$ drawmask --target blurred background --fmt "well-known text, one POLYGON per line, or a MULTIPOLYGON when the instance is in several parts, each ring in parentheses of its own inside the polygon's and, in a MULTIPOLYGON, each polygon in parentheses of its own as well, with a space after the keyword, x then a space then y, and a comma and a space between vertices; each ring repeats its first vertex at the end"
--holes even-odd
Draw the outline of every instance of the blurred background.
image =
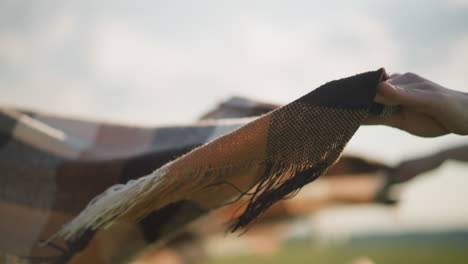
MULTIPOLYGON (((80 117, 151 126, 189 123, 221 101, 236 95, 271 103, 286 104, 328 81, 385 66, 389 73, 415 72, 448 88, 468 92, 468 0, 384 1, 222 1, 216 0, 194 1, 36 1, 2 0, 0 4, 0 105, 17 107, 80 117)), ((221 242, 226 247, 208 246, 212 263, 282 263, 287 260, 293 262, 346 263, 360 257, 359 263, 428 263, 436 262, 465 263, 468 245, 468 164, 449 160, 439 168, 413 180, 402 188, 398 205, 391 207, 374 205, 334 206, 291 221, 282 237, 282 249, 261 257, 247 247, 221 242)), ((347 147, 346 153, 372 158, 393 166, 407 159, 434 153, 440 150, 468 143, 468 137, 451 135, 431 139, 419 138, 393 128, 373 126, 360 128, 347 147)))

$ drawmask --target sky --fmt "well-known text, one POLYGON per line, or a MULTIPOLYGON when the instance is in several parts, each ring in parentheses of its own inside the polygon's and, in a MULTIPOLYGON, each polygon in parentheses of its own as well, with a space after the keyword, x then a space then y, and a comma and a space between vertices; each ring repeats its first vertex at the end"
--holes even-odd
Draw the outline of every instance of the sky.
MULTIPOLYGON (((153 126, 158 125, 188 123, 220 101, 234 95, 244 96, 263 101, 286 104, 328 81, 383 67, 390 73, 414 72, 449 88, 468 92, 468 0, 322 1, 248 1, 192 0, 154 1, 40 1, 2 0, 0 4, 0 104, 82 117, 153 126)), ((468 223, 468 193, 464 191, 468 185, 467 165, 450 161, 440 169, 412 182, 404 189, 402 202, 395 214, 406 223, 419 223, 429 218, 433 224, 451 226, 468 223)), ((468 142, 466 137, 451 135, 433 139, 422 139, 389 127, 361 127, 348 146, 346 152, 374 157, 394 165, 408 158, 429 154, 444 148, 468 142)), ((323 219, 333 218, 340 210, 322 214, 323 219)), ((358 216, 366 209, 356 208, 358 216)))

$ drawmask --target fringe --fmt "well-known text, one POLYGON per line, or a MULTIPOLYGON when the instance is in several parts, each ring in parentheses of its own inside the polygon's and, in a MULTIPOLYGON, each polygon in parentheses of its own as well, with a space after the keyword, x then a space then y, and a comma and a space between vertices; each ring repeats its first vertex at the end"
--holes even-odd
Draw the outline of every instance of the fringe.
POLYGON ((68 241, 79 241, 81 234, 108 227, 121 218, 127 220, 138 222, 152 212, 159 209, 168 204, 181 199, 180 193, 191 193, 202 189, 225 176, 240 169, 247 168, 253 168, 261 166, 266 168, 265 173, 253 186, 243 186, 239 191, 240 195, 236 200, 246 195, 250 195, 248 205, 244 212, 237 218, 231 228, 232 231, 244 227, 273 204, 310 182, 318 178, 329 165, 329 163, 323 162, 311 167, 311 164, 288 164, 280 161, 267 164, 263 161, 253 161, 248 164, 234 165, 215 168, 209 166, 177 173, 177 175, 170 175, 170 163, 162 167, 151 174, 136 180, 132 180, 124 185, 120 184, 111 187, 102 194, 93 199, 81 213, 52 236, 41 244, 45 245, 56 238, 61 237, 68 241), (250 189, 254 189, 253 193, 247 193, 250 189), (176 183, 178 190, 173 190, 176 183))
POLYGON ((62 227, 57 233, 41 244, 45 244, 61 236, 66 240, 73 240, 78 239, 80 233, 86 230, 96 230, 100 228, 105 228, 111 225, 115 219, 131 210, 133 206, 145 200, 147 195, 157 189, 164 189, 165 186, 169 185, 172 180, 165 177, 168 165, 165 165, 151 174, 140 178, 136 180, 131 180, 124 185, 120 184, 109 187, 106 191, 92 200, 83 211, 71 221, 62 227))
POLYGON ((300 188, 318 178, 331 164, 327 162, 320 162, 311 167, 307 167, 307 165, 284 165, 280 163, 272 164, 268 165, 264 174, 258 182, 245 210, 230 226, 231 232, 234 232, 240 228, 245 228, 249 223, 255 219, 275 203, 280 200, 286 198, 290 198, 295 195, 300 188))

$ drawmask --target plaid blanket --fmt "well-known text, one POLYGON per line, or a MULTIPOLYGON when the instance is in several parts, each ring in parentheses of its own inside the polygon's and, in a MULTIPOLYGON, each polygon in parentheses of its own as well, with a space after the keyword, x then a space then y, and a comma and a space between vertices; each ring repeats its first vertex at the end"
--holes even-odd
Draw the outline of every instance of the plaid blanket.
POLYGON ((26 257, 30 261, 57 263, 73 263, 112 262, 84 252, 98 252, 103 246, 112 247, 118 230, 121 239, 126 239, 128 251, 123 250, 121 255, 132 255, 131 249, 141 248, 142 244, 133 245, 129 237, 142 236, 146 242, 160 241, 187 223, 211 210, 247 197, 244 209, 230 224, 233 231, 246 226, 274 203, 291 194, 318 177, 338 159, 345 145, 369 113, 386 114, 394 110, 372 102, 377 84, 387 78, 385 71, 381 69, 328 83, 293 102, 270 112, 276 105, 257 105, 235 99, 222 107, 223 111, 216 111, 206 114, 203 120, 193 125, 151 128, 126 126, 73 119, 10 109, 0 109, 0 166, 2 173, 0 180, 0 231, 4 235, 0 239, 0 250, 26 257), (216 118, 263 115, 259 117, 212 120, 216 118))

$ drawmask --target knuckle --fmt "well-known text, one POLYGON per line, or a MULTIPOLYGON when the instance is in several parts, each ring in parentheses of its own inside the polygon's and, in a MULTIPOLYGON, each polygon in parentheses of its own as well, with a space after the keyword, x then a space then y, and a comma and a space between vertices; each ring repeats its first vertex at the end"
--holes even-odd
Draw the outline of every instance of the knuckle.
POLYGON ((407 72, 403 75, 406 77, 412 79, 418 79, 422 78, 417 74, 412 72, 407 72))

